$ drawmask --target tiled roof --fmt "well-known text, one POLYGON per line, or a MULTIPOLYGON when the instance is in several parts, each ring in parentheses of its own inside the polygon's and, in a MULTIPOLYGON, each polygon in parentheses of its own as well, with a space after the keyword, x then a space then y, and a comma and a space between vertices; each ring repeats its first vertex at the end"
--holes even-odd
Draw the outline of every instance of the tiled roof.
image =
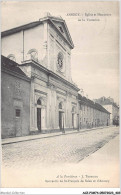
POLYGON ((6 69, 15 73, 16 75, 16 73, 27 78, 28 80, 28 78, 24 72, 19 68, 17 63, 11 60, 4 56, 1 56, 1 70, 5 68, 6 69))
POLYGON ((84 105, 86 105, 93 108, 98 110, 109 114, 109 113, 104 107, 97 103, 95 103, 91 100, 86 98, 87 97, 81 96, 79 93, 78 95, 78 99, 79 99, 81 104, 84 105))

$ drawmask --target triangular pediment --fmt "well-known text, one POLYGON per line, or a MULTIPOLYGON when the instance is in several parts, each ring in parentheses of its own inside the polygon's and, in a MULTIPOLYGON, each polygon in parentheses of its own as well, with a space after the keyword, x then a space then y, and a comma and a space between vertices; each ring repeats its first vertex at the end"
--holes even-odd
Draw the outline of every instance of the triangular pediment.
POLYGON ((74 46, 73 41, 72 40, 67 26, 64 20, 60 20, 54 19, 51 18, 51 20, 56 27, 65 38, 70 44, 73 49, 74 46))

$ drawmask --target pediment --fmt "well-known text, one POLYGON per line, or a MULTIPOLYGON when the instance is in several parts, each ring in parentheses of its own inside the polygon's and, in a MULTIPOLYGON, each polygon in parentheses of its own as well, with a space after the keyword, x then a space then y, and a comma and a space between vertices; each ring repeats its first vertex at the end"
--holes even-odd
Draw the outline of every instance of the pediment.
POLYGON ((73 49, 74 47, 74 45, 72 40, 67 26, 64 20, 60 20, 52 19, 51 20, 56 27, 60 32, 63 37, 64 35, 64 37, 70 44, 73 49))

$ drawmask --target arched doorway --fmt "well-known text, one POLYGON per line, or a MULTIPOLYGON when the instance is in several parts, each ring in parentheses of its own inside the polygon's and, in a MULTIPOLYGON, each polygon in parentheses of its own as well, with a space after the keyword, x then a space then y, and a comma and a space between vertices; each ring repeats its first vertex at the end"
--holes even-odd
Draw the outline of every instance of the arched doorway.
POLYGON ((37 127, 40 132, 41 130, 41 107, 42 103, 40 99, 38 99, 37 102, 37 127))

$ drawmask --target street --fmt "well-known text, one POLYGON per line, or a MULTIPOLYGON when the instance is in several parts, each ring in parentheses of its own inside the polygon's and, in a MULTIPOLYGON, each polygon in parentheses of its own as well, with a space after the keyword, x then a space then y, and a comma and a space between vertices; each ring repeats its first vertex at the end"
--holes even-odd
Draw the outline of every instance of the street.
MULTIPOLYGON (((104 160, 109 158, 112 162, 111 158, 115 153, 115 143, 120 144, 117 140, 113 145, 113 149, 111 152, 110 146, 107 152, 105 146, 109 143, 116 138, 119 133, 119 127, 110 127, 108 128, 101 129, 86 131, 88 132, 78 132, 71 134, 60 135, 60 136, 46 138, 16 143, 4 145, 2 147, 2 187, 34 187, 55 186, 55 184, 49 183, 45 183, 45 180, 48 179, 56 178, 57 175, 60 174, 64 175, 85 173, 89 174, 98 174, 99 178, 105 176, 105 178, 109 177, 109 168, 112 170, 117 167, 118 169, 118 164, 116 165, 118 161, 116 156, 116 162, 110 168, 108 160, 106 165, 106 161, 103 163, 104 160), (96 157, 94 155, 93 159, 98 159, 91 161, 87 159, 89 158, 97 153, 102 149, 99 148, 104 148, 104 149, 101 155, 102 159, 98 160, 101 156, 96 157), (105 174, 101 171, 104 163, 105 174), (103 154, 105 154, 104 159, 103 154), (100 168, 98 171, 98 166, 100 168), (107 176, 106 171, 108 171, 107 176)), ((61 183, 56 184, 61 187, 63 186, 61 183)), ((70 185, 66 182, 65 187, 67 187, 70 185)), ((116 176, 118 171, 114 169, 116 176)), ((106 183, 106 185, 112 185, 112 183, 106 183)), ((86 185, 88 184, 83 183, 82 186, 86 185)), ((102 185, 98 182, 98 186, 102 185)), ((117 181, 116 177, 114 181, 117 181)))
POLYGON ((29 166, 41 163, 47 164, 60 163, 77 163, 86 157, 100 148, 109 141, 113 138, 119 133, 119 129, 115 127, 110 127, 112 128, 99 129, 91 131, 81 133, 81 131, 73 134, 63 135, 55 137, 48 138, 35 140, 28 141, 17 143, 10 144, 1 146, 3 147, 2 155, 3 157, 3 166, 8 167, 18 167, 16 168, 22 167, 29 166))

